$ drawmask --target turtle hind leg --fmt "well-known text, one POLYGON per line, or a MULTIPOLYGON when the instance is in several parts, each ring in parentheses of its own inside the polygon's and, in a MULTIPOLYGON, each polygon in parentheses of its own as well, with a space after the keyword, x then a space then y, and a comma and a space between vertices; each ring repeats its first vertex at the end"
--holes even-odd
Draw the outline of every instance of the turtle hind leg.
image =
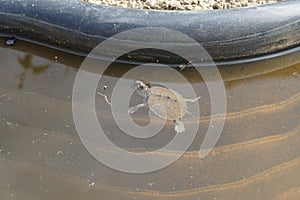
POLYGON ((184 125, 182 121, 179 119, 178 120, 174 120, 175 125, 175 129, 176 133, 181 133, 185 131, 184 125))
POLYGON ((186 103, 187 102, 192 102, 193 103, 197 101, 202 97, 200 96, 192 99, 184 99, 186 103))

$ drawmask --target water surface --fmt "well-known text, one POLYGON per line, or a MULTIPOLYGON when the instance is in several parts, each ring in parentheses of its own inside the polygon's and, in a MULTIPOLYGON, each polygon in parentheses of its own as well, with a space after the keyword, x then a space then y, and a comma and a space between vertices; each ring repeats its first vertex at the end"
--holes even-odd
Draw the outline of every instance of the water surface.
MULTIPOLYGON (((186 122, 186 127, 200 121, 200 127, 193 143, 185 155, 168 167, 155 172, 144 174, 129 174, 116 171, 105 166, 90 155, 81 142, 75 128, 72 115, 72 91, 75 75, 84 58, 18 41, 17 45, 9 48, 2 45, 0 49, 0 160, 0 199, 59 199, 62 195, 66 200, 71 199, 152 199, 298 199, 300 192, 300 128, 299 124, 300 98, 300 63, 295 55, 253 64, 222 67, 220 71, 226 88, 228 112, 223 132, 214 150, 204 159, 199 159, 198 151, 209 125, 210 109, 210 98, 205 81, 191 69, 185 69, 181 72, 189 82, 185 83, 162 73, 163 69, 155 68, 159 76, 165 77, 166 82, 174 84, 191 84, 201 96, 199 103, 202 118, 198 119, 190 117, 186 122)), ((96 95, 96 107, 98 119, 105 128, 107 135, 116 145, 131 151, 149 151, 164 146, 174 137, 173 124, 168 122, 160 133, 147 141, 130 137, 121 131, 112 120, 110 106, 102 95, 96 95)), ((99 83, 97 90, 110 98, 115 84, 122 74, 134 66, 114 63, 105 73, 99 83)), ((137 123, 145 124, 149 122, 146 109, 142 109, 133 116, 137 123)), ((162 159, 173 156, 172 151, 157 155, 162 159)), ((134 95, 131 102, 133 105, 141 101, 141 97, 134 95)), ((140 77, 125 80, 132 83, 140 77)), ((110 151, 105 147, 100 147, 105 151, 110 151)))

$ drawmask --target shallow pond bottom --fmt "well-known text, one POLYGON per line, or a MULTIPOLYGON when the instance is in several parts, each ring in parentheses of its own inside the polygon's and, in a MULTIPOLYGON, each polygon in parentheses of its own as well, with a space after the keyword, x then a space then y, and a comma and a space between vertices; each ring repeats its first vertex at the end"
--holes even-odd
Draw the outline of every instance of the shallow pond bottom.
MULTIPOLYGON (((63 196, 65 200, 98 198, 107 199, 203 199, 271 199, 300 198, 300 129, 299 125, 300 97, 300 61, 297 52, 277 58, 252 63, 219 67, 226 88, 228 112, 224 129, 216 146, 206 158, 199 159, 198 152, 209 124, 210 110, 210 97, 203 79, 190 67, 178 72, 187 78, 188 82, 182 82, 163 73, 159 74, 166 82, 176 84, 190 84, 195 87, 201 96, 199 104, 201 110, 200 127, 193 143, 187 152, 173 164, 161 170, 145 174, 131 174, 115 171, 98 162, 86 149, 78 136, 72 116, 72 90, 76 74, 84 58, 78 56, 21 41, 10 47, 4 45, 5 38, 1 38, 0 57, 0 107, 0 199, 33 199, 42 197, 49 200, 63 196)), ((129 151, 151 151, 167 144, 174 136, 173 125, 167 123, 161 132, 147 141, 130 137, 122 132, 113 121, 109 104, 103 96, 96 94, 95 103, 98 119, 105 129, 108 137, 114 144, 129 151)), ((114 63, 107 70, 100 81, 97 90, 110 99, 115 83, 126 72, 136 66, 114 63)), ((147 108, 133 116, 137 123, 148 124, 147 108)), ((172 148, 170 151, 155 155, 163 159, 172 156, 172 148)), ((192 118, 187 118, 187 126, 197 122, 192 118)), ((133 96, 132 105, 140 101, 139 96, 133 96)), ((101 151, 112 151, 104 146, 100 146, 101 151)), ((125 80, 133 83, 138 77, 125 80)), ((154 66, 151 70, 164 71, 154 66)))

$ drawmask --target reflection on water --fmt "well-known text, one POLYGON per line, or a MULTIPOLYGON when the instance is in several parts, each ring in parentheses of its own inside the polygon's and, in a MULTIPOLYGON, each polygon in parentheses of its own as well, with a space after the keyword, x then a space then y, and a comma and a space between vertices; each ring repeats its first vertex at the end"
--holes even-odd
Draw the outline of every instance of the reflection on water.
POLYGON ((45 72, 50 65, 49 64, 35 65, 33 63, 33 56, 31 54, 27 54, 22 57, 18 57, 18 60, 20 64, 23 68, 23 72, 21 72, 20 77, 20 81, 18 85, 21 88, 23 88, 24 84, 24 82, 26 74, 30 72, 30 71, 34 74, 39 74, 45 72))
MULTIPOLYGON (((225 82, 228 106, 228 113, 224 129, 215 149, 203 160, 198 159, 198 151, 209 124, 210 106, 210 97, 205 84, 200 76, 194 76, 193 69, 184 68, 181 72, 191 83, 201 95, 199 103, 202 118, 198 119, 189 118, 186 122, 187 126, 200 120, 200 127, 194 142, 186 154, 169 167, 152 173, 135 175, 118 172, 106 167, 94 159, 83 146, 76 132, 72 116, 71 100, 73 84, 80 60, 68 55, 50 50, 46 57, 42 51, 38 54, 49 59, 38 57, 31 52, 25 53, 18 51, 0 48, 0 169, 0 199, 60 199, 62 195, 66 200, 83 199, 172 199, 298 199, 300 192, 300 128, 299 124, 300 98, 300 64, 281 67, 273 61, 261 63, 253 66, 229 66, 220 70, 225 82)), ((98 118, 105 127, 107 135, 117 146, 133 151, 149 150, 163 146, 173 138, 173 125, 168 123, 162 132, 146 142, 140 139, 134 139, 121 132, 111 121, 110 106, 102 95, 96 95, 96 107, 98 118)), ((100 81, 97 91, 110 98, 116 80, 131 67, 118 64, 110 67, 100 81)), ((135 117, 136 123, 144 123, 148 121, 147 110, 140 110, 135 117)), ((173 155, 171 151, 156 155, 164 159, 173 155)), ((137 96, 133 96, 132 105, 142 100, 137 96)), ((185 84, 169 77, 173 84, 185 84)), ((160 73, 159 68, 155 68, 160 76, 168 76, 160 73)), ((111 151, 104 147, 98 147, 105 151, 111 151)), ((132 84, 135 80, 128 79, 132 84)))

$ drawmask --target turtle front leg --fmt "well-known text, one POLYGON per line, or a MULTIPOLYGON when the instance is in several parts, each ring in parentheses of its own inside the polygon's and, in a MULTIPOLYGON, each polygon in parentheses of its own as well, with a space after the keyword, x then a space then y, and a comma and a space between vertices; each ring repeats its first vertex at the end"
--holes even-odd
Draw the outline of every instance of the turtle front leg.
POLYGON ((132 114, 138 110, 139 109, 146 106, 146 104, 144 103, 140 103, 142 104, 139 104, 133 107, 129 108, 128 113, 132 114))
POLYGON ((178 120, 174 120, 175 125, 175 129, 176 133, 181 133, 185 131, 184 125, 182 121, 179 119, 178 120))
POLYGON ((184 99, 186 103, 187 102, 192 102, 193 103, 197 101, 202 97, 200 96, 192 99, 184 99))

